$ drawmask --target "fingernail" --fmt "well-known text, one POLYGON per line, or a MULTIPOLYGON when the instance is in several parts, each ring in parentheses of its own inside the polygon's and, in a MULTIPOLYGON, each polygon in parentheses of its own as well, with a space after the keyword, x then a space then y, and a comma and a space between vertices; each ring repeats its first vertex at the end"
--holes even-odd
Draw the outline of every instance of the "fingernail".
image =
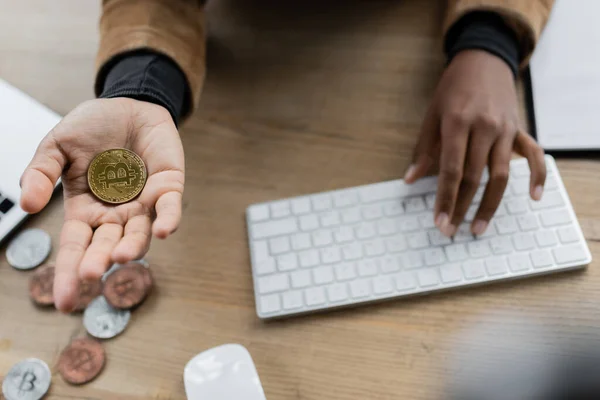
POLYGON ((534 189, 532 195, 533 199, 537 201, 538 201, 541 199, 543 192, 543 186, 541 185, 537 185, 534 189))
POLYGON ((416 169, 416 165, 415 164, 411 164, 405 174, 404 179, 405 181, 409 181, 413 179, 415 174, 416 169))
POLYGON ((442 228, 442 233, 444 233, 447 237, 451 237, 454 236, 457 230, 456 226, 452 224, 449 224, 442 228))
POLYGON ((476 220, 473 225, 472 230, 472 232, 476 235, 482 235, 485 231, 487 228, 488 223, 486 221, 482 220, 476 220))
POLYGON ((441 213, 436 217, 435 222, 436 226, 441 230, 445 228, 445 227, 448 223, 448 215, 445 213, 441 213))

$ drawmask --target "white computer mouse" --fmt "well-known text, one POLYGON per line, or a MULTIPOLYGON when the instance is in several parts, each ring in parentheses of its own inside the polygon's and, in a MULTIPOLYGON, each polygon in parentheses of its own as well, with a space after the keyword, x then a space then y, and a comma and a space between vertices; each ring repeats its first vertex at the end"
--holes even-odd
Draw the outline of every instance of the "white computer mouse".
POLYGON ((187 400, 266 400, 258 374, 252 359, 246 348, 238 344, 226 344, 208 350, 197 355, 188 362, 184 371, 184 382, 187 400))

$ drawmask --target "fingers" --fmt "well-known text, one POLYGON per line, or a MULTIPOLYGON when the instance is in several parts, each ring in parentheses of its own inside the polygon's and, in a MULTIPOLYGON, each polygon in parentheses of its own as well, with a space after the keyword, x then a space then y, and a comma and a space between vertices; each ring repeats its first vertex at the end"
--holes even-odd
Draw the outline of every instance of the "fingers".
POLYGON ((409 184, 414 182, 427 174, 439 152, 439 118, 433 113, 434 108, 430 108, 425 117, 421 129, 418 142, 413 155, 413 161, 406 172, 404 178, 405 182, 409 184))
POLYGON ((485 132, 478 132, 476 130, 470 139, 462 180, 460 184, 457 198, 450 224, 456 227, 462 222, 467 211, 480 184, 483 171, 487 164, 490 151, 493 144, 490 135, 486 135, 485 132))
POLYGON ((81 261, 92 237, 92 228, 87 224, 78 220, 67 220, 64 225, 61 234, 60 245, 56 261, 56 272, 54 288, 54 295, 56 308, 63 312, 70 312, 77 304, 79 292, 79 276, 77 271, 81 261))
POLYGON ((495 143, 491 151, 489 161, 490 176, 480 205, 471 228, 473 233, 480 236, 486 229, 497 208, 501 201, 508 182, 509 174, 509 166, 512 149, 512 137, 506 134, 502 139, 495 143))
POLYGON ((60 149, 52 134, 48 134, 42 141, 38 147, 33 158, 21 177, 21 208, 27 212, 32 213, 36 213, 43 209, 50 199, 57 181, 60 177, 67 162, 67 159, 60 149))
POLYGON ((524 132, 520 131, 517 135, 514 146, 516 152, 527 158, 531 173, 530 180, 530 197, 535 200, 540 200, 543 193, 543 189, 547 174, 543 150, 530 135, 524 132))
POLYGON ((139 215, 129 220, 126 224, 123 237, 114 249, 112 253, 112 257, 115 262, 121 263, 125 263, 133 260, 142 258, 147 251, 150 243, 151 221, 150 217, 146 215, 139 215))
POLYGON ((99 226, 94 233, 91 243, 87 249, 80 265, 79 274, 80 279, 85 280, 99 280, 109 267, 111 263, 111 257, 113 250, 122 237, 123 232, 123 228, 120 224, 112 223, 106 223, 99 226))
POLYGON ((163 194, 156 203, 156 210, 157 216, 152 228, 153 234, 160 239, 164 239, 175 231, 180 223, 182 211, 182 193, 174 191, 163 194))
POLYGON ((452 236, 456 231, 456 226, 451 223, 450 218, 453 214, 459 188, 462 178, 469 133, 469 124, 463 119, 459 117, 442 118, 441 133, 442 141, 441 146, 440 169, 434 216, 435 223, 442 233, 448 236, 452 236))

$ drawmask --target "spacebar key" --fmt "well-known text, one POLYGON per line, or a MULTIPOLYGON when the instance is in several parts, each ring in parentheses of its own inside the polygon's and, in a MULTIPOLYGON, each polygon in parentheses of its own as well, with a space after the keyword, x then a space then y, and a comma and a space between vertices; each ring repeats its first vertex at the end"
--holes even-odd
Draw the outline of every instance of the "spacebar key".
POLYGON ((255 239, 259 239, 282 235, 287 235, 296 232, 298 228, 297 222, 295 218, 287 218, 278 220, 260 223, 253 224, 251 227, 252 237, 255 239))

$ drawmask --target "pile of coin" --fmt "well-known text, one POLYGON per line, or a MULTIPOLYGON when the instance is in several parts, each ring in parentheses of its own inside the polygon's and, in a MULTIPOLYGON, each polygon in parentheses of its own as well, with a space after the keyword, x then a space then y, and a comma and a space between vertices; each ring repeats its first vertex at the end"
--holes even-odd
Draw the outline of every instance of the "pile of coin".
MULTIPOLYGON (((74 339, 62 352, 56 366, 59 373, 67 383, 78 385, 90 382, 100 374, 106 362, 106 354, 101 343, 96 339, 110 339, 122 333, 128 325, 131 315, 131 310, 137 307, 147 298, 153 286, 153 279, 147 262, 142 259, 125 264, 114 264, 99 282, 89 282, 80 284, 80 296, 75 311, 83 311, 83 324, 90 337, 74 339)), ((51 374, 49 366, 40 359, 30 358, 13 365, 2 383, 2 393, 7 400, 39 400, 48 392, 51 382, 51 374)), ((38 228, 21 232, 7 247, 7 259, 13 267, 23 270, 36 268, 44 262, 50 253, 51 241, 48 234, 38 228)), ((30 278, 29 287, 30 298, 38 306, 50 306, 54 305, 53 290, 55 266, 50 264, 37 269, 30 278)))

